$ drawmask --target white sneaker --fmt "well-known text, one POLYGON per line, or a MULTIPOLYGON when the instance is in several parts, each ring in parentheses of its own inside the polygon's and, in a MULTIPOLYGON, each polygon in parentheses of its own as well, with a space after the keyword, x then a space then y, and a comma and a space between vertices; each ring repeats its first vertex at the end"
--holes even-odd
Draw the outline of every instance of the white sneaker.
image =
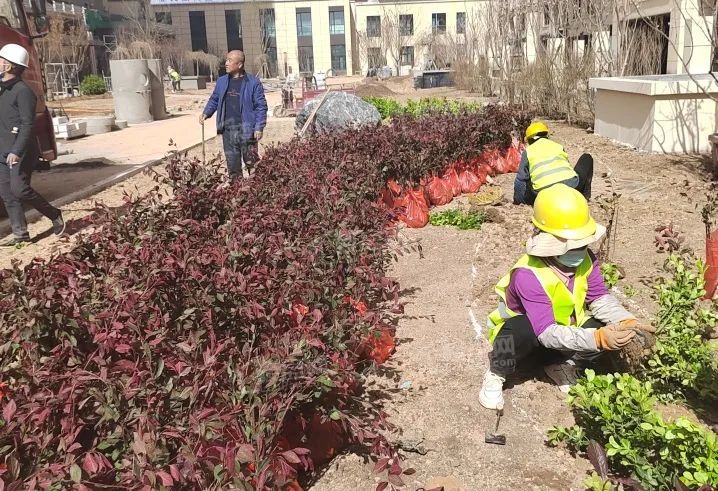
POLYGON ((568 393, 571 387, 577 382, 578 374, 578 370, 573 360, 567 360, 566 362, 559 364, 545 365, 544 370, 547 376, 557 385, 561 392, 568 393))
POLYGON ((506 379, 488 370, 485 374, 482 387, 479 396, 479 401, 482 406, 488 409, 494 410, 503 407, 504 402, 503 393, 502 394, 504 381, 506 379))

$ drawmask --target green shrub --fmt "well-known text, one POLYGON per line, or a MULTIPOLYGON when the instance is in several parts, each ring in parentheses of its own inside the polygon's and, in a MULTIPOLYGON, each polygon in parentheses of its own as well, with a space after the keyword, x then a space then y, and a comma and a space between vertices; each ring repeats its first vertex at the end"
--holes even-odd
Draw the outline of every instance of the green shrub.
POLYGON ((95 75, 88 75, 81 81, 80 88, 81 94, 86 95, 100 95, 106 93, 107 89, 104 81, 102 77, 95 75))
POLYGON ((415 117, 420 117, 435 113, 443 113, 458 114, 461 112, 478 112, 481 108, 481 104, 477 102, 465 102, 443 98, 430 97, 421 99, 417 101, 411 99, 404 105, 393 99, 385 97, 364 97, 363 100, 375 106, 381 115, 383 120, 400 115, 407 115, 415 117))
POLYGON ((430 223, 435 226, 448 225, 455 226, 461 230, 467 230, 472 229, 476 230, 480 229, 482 224, 485 220, 485 215, 480 212, 467 212, 457 209, 452 209, 439 212, 433 212, 430 216, 430 223))
POLYGON ((651 382, 643 382, 628 374, 597 375, 591 370, 586 370, 586 378, 580 380, 569 392, 569 404, 575 412, 577 424, 572 427, 555 427, 549 431, 548 440, 551 446, 563 441, 573 450, 586 451, 590 440, 594 440, 604 446, 610 467, 620 474, 634 477, 649 489, 673 489, 673 480, 678 478, 691 489, 696 489, 702 485, 718 485, 718 443, 716 434, 682 417, 666 422, 654 408, 656 400, 651 382))
POLYGON ((652 382, 661 393, 661 399, 673 399, 676 395, 686 397, 695 397, 714 400, 718 399, 717 369, 715 355, 707 341, 707 333, 718 323, 718 313, 714 310, 699 307, 699 302, 705 293, 704 271, 705 267, 702 261, 698 260, 694 268, 679 256, 671 255, 667 259, 665 268, 673 274, 670 279, 662 280, 657 287, 657 296, 660 309, 658 313, 657 332, 657 340, 653 355, 644 364, 641 376, 647 380, 652 382))
POLYGON ((604 281, 609 289, 616 285, 621 277, 621 273, 617 265, 609 262, 605 262, 601 264, 600 268, 604 281))
POLYGON ((375 106, 384 120, 402 113, 402 107, 400 103, 394 99, 382 97, 364 97, 363 100, 375 106))

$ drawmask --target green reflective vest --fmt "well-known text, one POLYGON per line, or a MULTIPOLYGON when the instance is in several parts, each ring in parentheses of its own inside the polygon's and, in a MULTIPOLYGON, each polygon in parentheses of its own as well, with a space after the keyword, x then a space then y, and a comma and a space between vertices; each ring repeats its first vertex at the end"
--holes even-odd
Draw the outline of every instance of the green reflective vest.
POLYGON ((570 163, 567 154, 561 145, 546 138, 542 138, 531 144, 526 147, 529 174, 532 185, 534 191, 538 191, 554 184, 568 180, 577 176, 570 163))
POLYGON ((522 314, 514 312, 508 308, 506 300, 506 291, 509 285, 512 272, 519 268, 529 269, 535 274, 546 294, 551 301, 554 317, 557 324, 568 326, 581 326, 588 318, 585 311, 585 301, 588 288, 588 278, 593 268, 593 263, 588 254, 575 272, 573 293, 569 291, 567 287, 556 274, 541 258, 527 255, 522 256, 506 275, 500 280, 495 289, 500 299, 499 308, 490 314, 488 320, 489 329, 488 333, 489 341, 493 342, 506 320, 522 314), (571 321, 575 314, 575 324, 571 321))

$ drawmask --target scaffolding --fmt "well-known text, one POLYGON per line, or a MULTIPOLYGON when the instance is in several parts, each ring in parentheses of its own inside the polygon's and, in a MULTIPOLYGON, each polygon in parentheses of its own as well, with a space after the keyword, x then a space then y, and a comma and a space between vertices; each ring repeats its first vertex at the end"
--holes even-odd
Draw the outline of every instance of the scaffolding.
POLYGON ((79 95, 80 83, 79 85, 78 64, 56 63, 45 63, 45 71, 48 90, 55 96, 68 96, 79 95))

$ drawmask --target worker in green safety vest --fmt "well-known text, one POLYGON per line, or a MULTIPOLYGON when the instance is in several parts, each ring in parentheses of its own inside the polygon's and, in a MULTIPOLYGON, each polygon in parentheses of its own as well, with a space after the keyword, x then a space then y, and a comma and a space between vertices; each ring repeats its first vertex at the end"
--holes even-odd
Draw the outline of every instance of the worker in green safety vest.
POLYGON ((180 91, 181 89, 180 84, 181 86, 181 76, 172 66, 168 66, 168 75, 170 79, 172 86, 172 92, 180 91))
POLYGON ((579 191, 560 183, 539 192, 535 201, 532 222, 537 229, 526 245, 526 252, 499 282, 495 290, 499 298, 498 308, 488 317, 488 336, 491 343, 490 367, 485 376, 479 399, 484 408, 495 409, 503 405, 503 384, 521 363, 536 355, 543 359, 545 373, 566 393, 575 380, 577 368, 594 360, 606 351, 623 349, 640 331, 655 332, 652 327, 639 322, 608 290, 601 275, 599 262, 587 247, 603 238, 606 229, 591 217, 587 201, 579 191), (591 316, 586 311, 590 306, 591 316))
POLYGON ((548 138, 550 129, 542 122, 535 122, 528 127, 525 133, 525 141, 527 145, 522 155, 514 185, 514 204, 524 204, 533 205, 538 192, 558 183, 562 183, 579 191, 588 201, 591 197, 591 188, 593 172, 593 158, 588 154, 584 154, 579 158, 575 167, 571 165, 567 154, 562 145, 548 138))

